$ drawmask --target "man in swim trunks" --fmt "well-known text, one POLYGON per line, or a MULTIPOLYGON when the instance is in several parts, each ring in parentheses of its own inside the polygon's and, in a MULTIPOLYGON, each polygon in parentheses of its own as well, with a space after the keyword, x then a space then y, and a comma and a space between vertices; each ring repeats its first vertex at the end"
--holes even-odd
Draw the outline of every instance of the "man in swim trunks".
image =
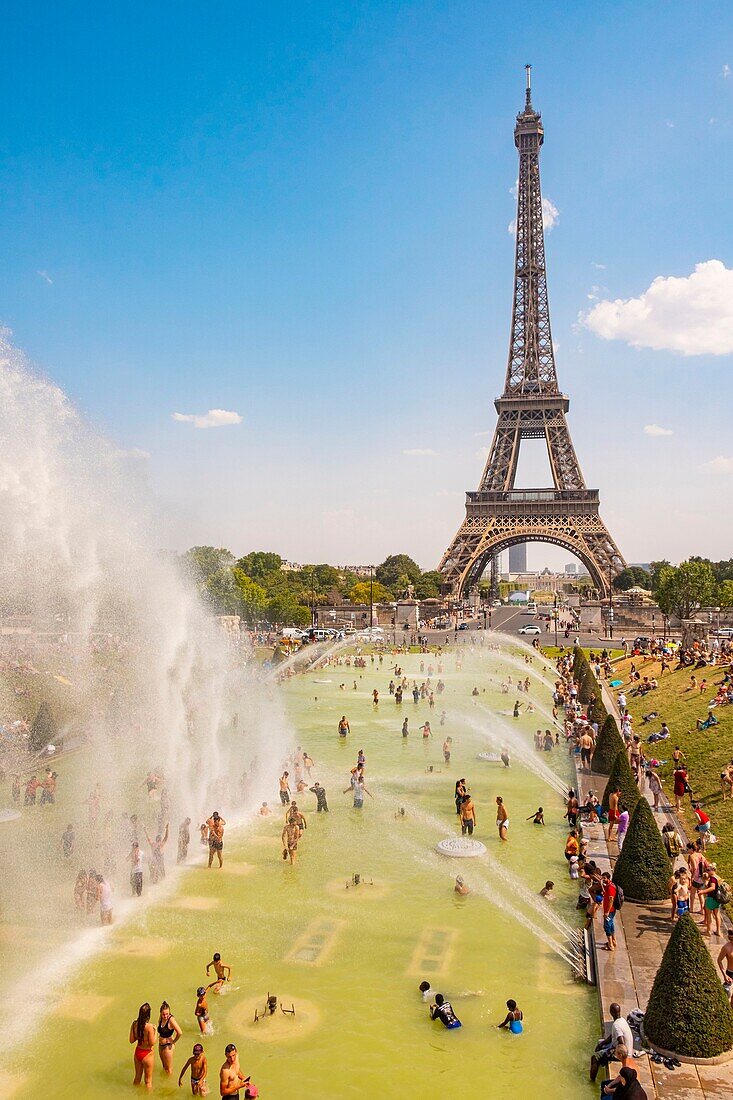
POLYGON ((581 766, 583 770, 591 772, 591 757, 594 746, 594 740, 588 728, 586 727, 579 741, 581 760, 581 766))
POLYGON ((610 842, 612 835, 614 825, 618 825, 619 815, 619 801, 621 792, 620 787, 618 787, 609 794, 609 799, 608 818, 609 824, 606 838, 607 842, 610 842))
POLYGON ((731 1003, 733 1003, 733 928, 728 928, 727 933, 727 942, 721 949, 717 958, 717 962, 722 974, 726 992, 731 992, 731 1003))
POLYGON ((440 1020, 447 1029, 454 1029, 462 1027, 461 1022, 455 1014, 450 1003, 444 998, 442 994, 438 993, 435 996, 435 1003, 431 1005, 429 1010, 431 1020, 440 1020))
POLYGON ((241 1072, 237 1049, 234 1044, 228 1044, 225 1049, 226 1060, 222 1065, 220 1071, 220 1097, 238 1097, 240 1090, 249 1082, 249 1077, 245 1077, 241 1072))
POLYGON ((288 822, 283 829, 281 836, 283 847, 283 859, 289 859, 291 864, 294 864, 297 853, 300 831, 299 826, 293 822, 288 822))
POLYGON ((218 811, 214 811, 212 815, 206 822, 208 833, 209 854, 208 867, 211 868, 215 853, 218 859, 219 868, 222 868, 223 864, 222 854, 223 850, 223 843, 224 827, 226 823, 224 819, 220 817, 218 811))
POLYGON ((222 963, 220 953, 214 953, 212 961, 206 967, 206 975, 208 978, 211 967, 213 967, 217 976, 217 980, 211 987, 215 994, 219 994, 224 983, 231 980, 231 967, 222 963))
POLYGON ((496 822, 500 840, 504 842, 507 842, 508 814, 503 802, 502 796, 496 796, 497 812, 497 817, 496 822))
POLYGON ((445 740, 443 744, 443 751, 444 761, 447 766, 450 763, 452 746, 452 737, 448 736, 445 740))
POLYGON ((282 805, 288 805, 290 802, 289 772, 285 770, 279 780, 279 792, 282 805))
POLYGON ((303 814, 299 809, 296 802, 293 802, 286 815, 286 822, 290 824, 294 824, 298 826, 301 837, 308 824, 303 814))

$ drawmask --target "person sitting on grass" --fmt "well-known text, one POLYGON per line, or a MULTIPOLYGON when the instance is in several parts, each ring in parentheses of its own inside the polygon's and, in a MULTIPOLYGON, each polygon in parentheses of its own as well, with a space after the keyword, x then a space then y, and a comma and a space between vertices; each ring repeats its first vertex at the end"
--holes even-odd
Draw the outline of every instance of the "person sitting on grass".
POLYGON ((714 714, 711 707, 708 711, 707 717, 703 720, 696 720, 696 729, 699 731, 706 730, 719 724, 718 720, 714 714))

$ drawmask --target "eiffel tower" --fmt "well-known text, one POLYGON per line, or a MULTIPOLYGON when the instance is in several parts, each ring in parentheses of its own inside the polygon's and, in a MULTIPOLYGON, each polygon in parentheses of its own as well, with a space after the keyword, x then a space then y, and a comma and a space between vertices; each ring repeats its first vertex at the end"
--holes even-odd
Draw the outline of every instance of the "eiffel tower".
POLYGON ((494 402, 498 419, 488 459, 477 491, 466 493, 466 516, 440 563, 444 592, 457 598, 477 584, 489 562, 495 572, 497 554, 513 545, 530 541, 558 544, 580 559, 585 566, 601 599, 608 594, 612 579, 626 564, 600 517, 598 491, 586 487, 566 422, 570 399, 559 390, 551 334, 546 277, 539 153, 545 137, 540 116, 531 101, 531 66, 526 66, 526 98, 524 109, 517 117, 514 136, 519 158, 513 310, 507 371, 503 395, 494 402), (514 489, 521 441, 534 438, 545 439, 554 488, 514 489))

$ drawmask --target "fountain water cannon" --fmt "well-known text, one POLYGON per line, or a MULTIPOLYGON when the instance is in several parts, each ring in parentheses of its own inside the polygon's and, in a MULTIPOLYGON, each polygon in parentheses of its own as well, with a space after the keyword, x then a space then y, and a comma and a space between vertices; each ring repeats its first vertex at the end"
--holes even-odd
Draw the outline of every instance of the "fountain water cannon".
POLYGON ((255 1009, 253 1022, 257 1023, 261 1019, 266 1017, 276 1015, 278 1007, 284 1015, 290 1015, 295 1017, 296 1011, 293 1002, 289 1008, 279 1003, 277 995, 268 993, 266 1001, 262 1011, 255 1009))

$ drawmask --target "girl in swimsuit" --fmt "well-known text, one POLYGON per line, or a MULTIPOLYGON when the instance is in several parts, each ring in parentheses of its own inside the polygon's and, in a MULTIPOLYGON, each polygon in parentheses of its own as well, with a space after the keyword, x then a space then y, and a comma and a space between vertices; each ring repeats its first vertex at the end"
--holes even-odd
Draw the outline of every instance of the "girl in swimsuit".
POLYGON ((155 1028, 150 1021, 151 1007, 146 1001, 139 1009, 138 1017, 132 1021, 129 1037, 130 1044, 136 1044, 134 1054, 134 1086, 139 1085, 144 1078, 146 1090, 152 1090, 152 1082, 154 1062, 153 1052, 156 1034, 155 1028))
POLYGON ((159 1041, 159 1051, 161 1063, 165 1074, 171 1076, 173 1072, 173 1047, 183 1033, 172 1014, 169 1004, 164 1000, 160 1006, 159 1019, 157 1030, 159 1041))

